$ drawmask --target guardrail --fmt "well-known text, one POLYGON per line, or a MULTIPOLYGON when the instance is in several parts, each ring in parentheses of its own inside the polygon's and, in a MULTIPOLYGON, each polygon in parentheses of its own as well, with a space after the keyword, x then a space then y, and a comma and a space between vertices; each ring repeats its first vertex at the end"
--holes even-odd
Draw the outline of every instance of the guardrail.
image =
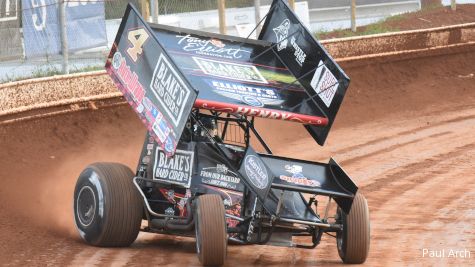
MULTIPOLYGON (((97 72, 58 76, 0 84, 0 125, 8 124, 24 120, 35 119, 40 117, 51 116, 79 110, 94 109, 125 104, 121 95, 104 71, 97 72)), ((337 62, 344 64, 344 67, 350 67, 354 64, 373 64, 379 60, 390 61, 429 56, 437 54, 447 54, 468 51, 475 51, 475 23, 459 25, 421 30, 382 34, 377 35, 330 40, 322 42, 329 52, 333 55, 337 62)))

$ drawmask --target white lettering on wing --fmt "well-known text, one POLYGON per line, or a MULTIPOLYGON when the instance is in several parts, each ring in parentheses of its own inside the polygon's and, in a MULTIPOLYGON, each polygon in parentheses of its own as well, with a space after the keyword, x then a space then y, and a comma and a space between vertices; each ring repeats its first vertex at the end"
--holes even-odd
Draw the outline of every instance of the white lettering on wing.
POLYGON ((249 54, 252 52, 247 50, 239 48, 226 48, 226 46, 221 40, 217 39, 213 39, 203 40, 199 38, 190 36, 189 34, 184 36, 178 35, 175 37, 179 38, 178 44, 183 46, 182 50, 189 52, 196 52, 199 54, 212 55, 217 56, 221 55, 225 57, 230 57, 235 59, 239 59, 243 57, 243 53, 249 54))

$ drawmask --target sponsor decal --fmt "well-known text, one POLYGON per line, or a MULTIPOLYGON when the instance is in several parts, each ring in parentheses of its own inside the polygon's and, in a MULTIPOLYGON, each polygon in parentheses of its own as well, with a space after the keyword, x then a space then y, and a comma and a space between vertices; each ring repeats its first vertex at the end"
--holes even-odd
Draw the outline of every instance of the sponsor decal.
POLYGON ((152 128, 153 131, 157 136, 159 140, 162 144, 164 144, 166 139, 169 135, 171 131, 166 122, 161 114, 160 115, 160 116, 156 118, 155 122, 153 123, 152 128))
POLYGON ((316 125, 327 125, 329 119, 316 116, 292 113, 272 109, 253 107, 241 106, 236 104, 205 100, 197 99, 195 106, 201 108, 234 114, 240 114, 246 116, 250 116, 289 121, 293 121, 305 124, 316 125))
POLYGON ((266 118, 282 120, 289 120, 292 118, 292 114, 283 112, 267 110, 265 109, 250 108, 244 107, 237 107, 236 111, 234 113, 240 114, 248 116, 252 116, 266 118))
POLYGON ((319 187, 321 186, 320 182, 310 179, 306 178, 303 174, 303 167, 299 165, 285 165, 285 167, 286 171, 292 174, 292 176, 280 175, 280 179, 289 183, 291 183, 304 186, 313 187, 319 187))
POLYGON ((152 102, 148 97, 144 97, 142 101, 142 103, 147 110, 152 110, 152 109, 154 106, 152 102))
POLYGON ((302 66, 306 59, 306 55, 297 43, 296 40, 296 39, 293 35, 290 39, 290 42, 295 51, 294 54, 296 62, 301 66, 302 66))
POLYGON ((157 147, 155 158, 155 162, 153 172, 153 179, 181 185, 187 188, 190 186, 193 164, 194 152, 191 151, 177 150, 173 157, 167 157, 164 151, 157 147))
POLYGON ((252 96, 242 96, 241 98, 243 102, 249 105, 257 107, 263 107, 264 105, 259 99, 252 96))
POLYGON ((140 114, 143 110, 142 101, 145 95, 145 91, 143 87, 140 83, 138 79, 138 75, 130 69, 126 62, 125 58, 122 56, 120 52, 115 52, 113 56, 112 62, 112 66, 115 70, 115 72, 129 93, 133 100, 138 106, 136 109, 140 114))
MULTIPOLYGON (((274 32, 276 36, 278 44, 277 47, 277 51, 280 51, 287 48, 288 46, 289 41, 288 39, 290 26, 291 24, 289 19, 285 19, 278 27, 274 28, 273 29, 274 32)), ((305 61, 307 56, 298 44, 296 39, 293 35, 290 39, 290 41, 291 47, 295 50, 294 54, 296 62, 301 66, 302 66, 305 61)))
POLYGON ((150 86, 151 90, 157 98, 164 110, 171 119, 174 125, 177 126, 183 115, 183 111, 192 91, 183 81, 165 56, 161 54, 156 65, 150 86))
POLYGON ((141 110, 144 114, 148 121, 152 122, 153 124, 157 119, 161 119, 163 116, 162 114, 157 108, 151 101, 148 97, 144 97, 142 102, 142 106, 143 108, 141 110))
POLYGON ((222 81, 210 80, 206 80, 215 90, 219 94, 225 97, 231 98, 236 100, 241 101, 249 105, 257 107, 262 107, 265 105, 279 105, 283 102, 278 95, 274 89, 244 84, 222 81))
POLYGON ((289 19, 285 19, 278 27, 274 28, 273 29, 274 32, 276 36, 278 44, 277 46, 277 50, 280 51, 286 48, 287 48, 288 42, 288 38, 287 40, 289 30, 290 28, 290 21, 289 19))
POLYGON ((312 79, 310 84, 317 94, 327 107, 331 107, 330 106, 338 88, 339 84, 335 77, 328 68, 324 65, 322 61, 320 61, 315 73, 312 79))
POLYGON ((168 207, 165 211, 165 215, 171 216, 175 215, 175 211, 173 207, 168 207))
POLYGON ((153 147, 154 149, 154 144, 147 144, 146 148, 147 150, 147 154, 149 157, 152 153, 153 147))
POLYGON ((143 165, 140 165, 138 171, 139 172, 145 172, 147 170, 147 166, 143 165))
POLYGON ((253 155, 249 155, 245 157, 244 162, 245 171, 247 176, 253 185, 259 189, 264 189, 268 186, 269 182, 269 179, 268 175, 267 170, 264 164, 257 156, 253 155))
POLYGON ((171 137, 169 135, 167 139, 166 138, 165 147, 165 151, 168 152, 172 152, 174 148, 174 143, 171 137))
POLYGON ((202 58, 197 57, 193 57, 194 61, 198 64, 199 68, 207 75, 241 81, 257 83, 268 84, 267 80, 264 78, 256 67, 252 65, 240 64, 220 61, 202 58))
POLYGON ((243 57, 251 54, 251 51, 240 48, 227 47, 221 40, 215 39, 209 39, 205 40, 197 37, 193 37, 190 35, 176 35, 176 38, 178 38, 178 44, 181 45, 183 50, 189 52, 194 52, 195 54, 209 56, 224 58, 233 59, 239 59, 243 57))
POLYGON ((201 168, 200 175, 202 178, 203 183, 226 188, 232 189, 236 189, 240 183, 240 179, 237 174, 229 170, 227 166, 223 164, 217 164, 216 167, 211 167, 201 168))
POLYGON ((150 156, 147 155, 142 158, 142 163, 145 164, 149 164, 150 162, 150 156))
POLYGON ((112 65, 114 69, 118 70, 120 66, 122 63, 122 56, 120 52, 115 52, 112 59, 112 65))

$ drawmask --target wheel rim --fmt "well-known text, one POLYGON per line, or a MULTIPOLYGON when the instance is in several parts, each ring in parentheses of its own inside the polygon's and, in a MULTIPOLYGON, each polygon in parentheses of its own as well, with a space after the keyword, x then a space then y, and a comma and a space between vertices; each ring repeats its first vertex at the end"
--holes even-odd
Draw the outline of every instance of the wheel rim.
POLYGON ((85 186, 81 188, 76 201, 76 211, 79 222, 82 226, 86 227, 90 225, 93 221, 95 216, 96 207, 97 203, 96 202, 96 198, 93 189, 89 186, 85 186))
POLYGON ((199 233, 199 217, 200 217, 199 213, 200 213, 199 209, 197 209, 195 221, 197 223, 195 223, 196 245, 197 253, 199 256, 201 249, 201 247, 199 233))
MULTIPOLYGON (((343 251, 343 233, 344 229, 337 231, 336 236, 337 245, 337 249, 340 251, 343 251)), ((343 219, 342 217, 343 215, 341 210, 338 210, 337 213, 337 218, 336 223, 341 224, 343 224, 343 219)))
POLYGON ((338 250, 342 251, 343 247, 343 241, 342 234, 338 233, 337 234, 337 246, 338 250))

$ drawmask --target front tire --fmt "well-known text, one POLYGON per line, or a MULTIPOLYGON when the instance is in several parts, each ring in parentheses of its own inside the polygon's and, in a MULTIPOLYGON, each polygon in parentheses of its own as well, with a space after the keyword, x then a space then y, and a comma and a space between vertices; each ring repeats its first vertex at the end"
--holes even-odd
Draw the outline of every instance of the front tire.
POLYGON ((95 246, 108 247, 121 247, 128 246, 135 241, 140 229, 143 211, 143 205, 139 193, 133 184, 132 179, 134 176, 133 172, 126 166, 118 163, 95 163, 88 166, 80 175, 77 181, 74 193, 74 216, 76 226, 81 236, 87 243, 95 246))
POLYGON ((225 210, 222 198, 218 195, 212 194, 206 194, 198 197, 195 204, 195 222, 196 242, 197 252, 200 262, 205 266, 220 266, 224 264, 227 252, 227 233, 225 217, 225 210))
POLYGON ((337 233, 337 246, 339 255, 343 262, 349 264, 359 264, 364 263, 368 255, 370 243, 370 226, 369 209, 366 200, 362 194, 357 193, 355 197, 349 214, 346 214, 338 207, 337 216, 338 220, 343 226, 343 230, 337 233))

